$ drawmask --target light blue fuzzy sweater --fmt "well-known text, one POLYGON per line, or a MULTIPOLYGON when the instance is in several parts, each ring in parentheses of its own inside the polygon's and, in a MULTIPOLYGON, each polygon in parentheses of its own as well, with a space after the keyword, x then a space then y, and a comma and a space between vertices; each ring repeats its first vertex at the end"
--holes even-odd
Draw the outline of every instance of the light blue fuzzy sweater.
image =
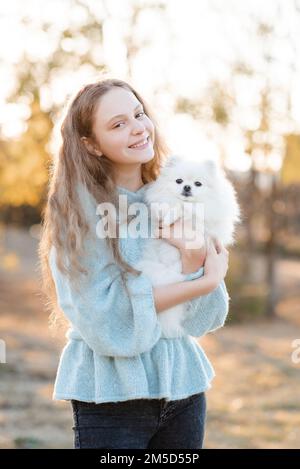
MULTIPOLYGON (((178 338, 165 338, 162 333, 154 302, 152 286, 149 279, 142 273, 139 277, 129 274, 127 282, 131 297, 127 293, 120 276, 120 268, 112 260, 112 256, 106 246, 106 240, 96 237, 96 224, 99 220, 96 210, 97 202, 82 186, 78 186, 80 202, 95 235, 89 235, 86 240, 87 254, 80 261, 87 269, 89 273, 88 277, 83 276, 77 288, 57 268, 55 247, 50 250, 50 265, 56 288, 59 306, 71 324, 66 336, 68 340, 61 354, 55 382, 53 396, 53 400, 67 400, 74 399, 89 402, 115 402, 141 398, 149 399, 162 398, 169 400, 182 399, 210 388, 215 373, 203 350, 195 338, 200 337, 223 326, 228 312, 229 299, 224 281, 210 294, 189 301, 189 317, 184 321, 185 336, 178 338)), ((135 239, 119 239, 122 255, 132 266, 141 255, 143 244, 147 239, 142 237, 135 239)), ((136 192, 132 192, 122 187, 118 187, 119 193, 128 195, 128 204, 135 202, 142 202, 146 184, 136 192)), ((203 275, 203 268, 193 274, 186 275, 185 280, 191 280, 203 275)))

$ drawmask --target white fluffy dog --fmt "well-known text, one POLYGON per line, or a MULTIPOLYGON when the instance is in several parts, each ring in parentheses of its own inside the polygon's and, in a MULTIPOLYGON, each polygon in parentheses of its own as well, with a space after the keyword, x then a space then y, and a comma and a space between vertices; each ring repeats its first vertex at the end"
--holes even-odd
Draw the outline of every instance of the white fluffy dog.
MULTIPOLYGON (((186 239, 190 239, 188 247, 196 246, 193 242, 193 236, 197 229, 197 235, 194 239, 199 248, 205 237, 209 236, 219 240, 226 246, 233 244, 235 224, 239 221, 240 213, 239 206, 237 202, 235 190, 219 166, 213 160, 208 160, 197 162, 186 159, 180 156, 172 156, 163 167, 159 176, 155 181, 149 184, 145 192, 145 200, 151 211, 152 223, 152 237, 147 240, 142 257, 135 266, 150 278, 153 286, 164 285, 185 280, 185 276, 182 272, 181 256, 178 248, 172 245, 165 240, 157 237, 157 230, 158 224, 167 227, 178 219, 182 219, 182 229, 186 239)), ((158 317, 161 323, 163 332, 166 337, 180 337, 183 333, 181 324, 187 313, 187 303, 183 303, 162 312, 158 317)))

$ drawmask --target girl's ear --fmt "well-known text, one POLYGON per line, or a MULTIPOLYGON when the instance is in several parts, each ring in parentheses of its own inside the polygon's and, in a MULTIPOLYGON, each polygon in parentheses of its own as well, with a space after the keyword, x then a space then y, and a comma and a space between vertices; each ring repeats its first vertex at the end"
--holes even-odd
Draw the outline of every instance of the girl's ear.
POLYGON ((87 149, 90 153, 95 155, 98 156, 102 156, 102 152, 99 150, 95 148, 95 146, 91 143, 87 137, 81 137, 81 140, 87 149))

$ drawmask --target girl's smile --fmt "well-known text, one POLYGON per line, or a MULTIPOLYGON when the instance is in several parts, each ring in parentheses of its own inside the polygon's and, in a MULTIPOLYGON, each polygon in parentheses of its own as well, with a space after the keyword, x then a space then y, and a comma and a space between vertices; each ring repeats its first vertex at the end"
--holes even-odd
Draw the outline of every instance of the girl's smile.
POLYGON ((149 145, 150 140, 150 136, 148 136, 148 137, 139 141, 139 143, 135 144, 134 144, 128 147, 137 150, 139 149, 140 150, 147 148, 149 145))

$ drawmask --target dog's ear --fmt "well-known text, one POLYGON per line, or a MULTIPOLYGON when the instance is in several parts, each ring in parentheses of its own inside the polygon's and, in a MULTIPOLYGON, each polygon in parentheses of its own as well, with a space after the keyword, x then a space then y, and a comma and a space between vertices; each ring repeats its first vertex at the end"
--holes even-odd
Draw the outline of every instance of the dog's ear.
POLYGON ((212 159, 208 159, 203 161, 203 164, 208 172, 210 173, 208 174, 214 175, 218 172, 219 168, 217 163, 213 160, 212 159))
POLYGON ((181 155, 177 154, 173 154, 172 156, 171 154, 165 162, 163 166, 163 168, 169 168, 173 167, 177 164, 184 161, 184 159, 181 155))

